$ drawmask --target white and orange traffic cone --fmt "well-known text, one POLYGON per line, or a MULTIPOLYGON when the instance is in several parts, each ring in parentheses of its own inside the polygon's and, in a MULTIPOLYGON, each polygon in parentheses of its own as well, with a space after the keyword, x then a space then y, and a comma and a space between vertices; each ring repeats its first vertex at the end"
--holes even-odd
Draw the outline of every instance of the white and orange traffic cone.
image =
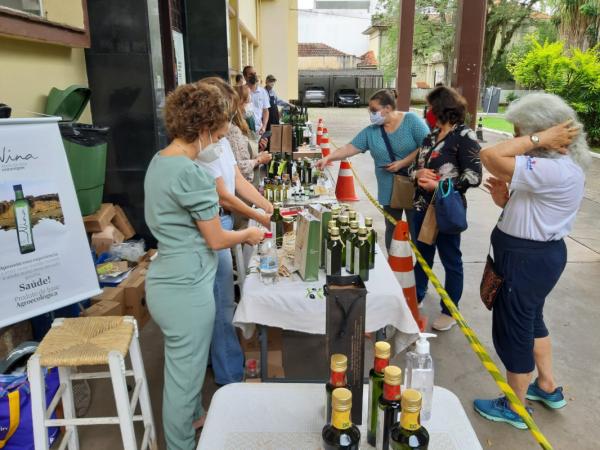
MULTIPOLYGON (((323 157, 327 156, 331 153, 330 148, 328 132, 328 128, 324 128, 322 129, 323 133, 321 138, 321 142, 320 146, 322 154, 323 157)), ((332 162, 328 162, 327 166, 332 166, 333 164, 332 162)))
POLYGON ((408 223, 404 221, 398 221, 394 231, 393 238, 389 251, 388 263, 395 274, 401 286, 408 305, 414 318, 418 325, 421 332, 425 330, 427 319, 426 317, 421 317, 418 306, 414 270, 413 253, 409 243, 409 230, 408 223))
POLYGON ((354 201, 358 201, 359 199, 356 193, 354 185, 354 179, 353 174, 351 169, 351 165, 349 161, 346 160, 341 162, 338 176, 336 186, 336 197, 338 201, 345 202, 354 201))
POLYGON ((316 145, 320 146, 322 142, 323 128, 323 122, 322 118, 319 118, 318 120, 316 136, 316 145))

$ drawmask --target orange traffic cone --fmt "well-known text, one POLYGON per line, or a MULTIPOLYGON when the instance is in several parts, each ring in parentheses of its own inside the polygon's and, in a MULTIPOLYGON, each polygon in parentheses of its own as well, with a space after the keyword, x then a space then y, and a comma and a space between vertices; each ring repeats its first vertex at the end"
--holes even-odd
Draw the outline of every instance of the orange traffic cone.
POLYGON ((350 162, 346 160, 341 162, 338 176, 336 186, 336 196, 337 200, 342 202, 355 201, 359 200, 354 187, 354 179, 352 171, 350 162))
POLYGON ((409 237, 409 232, 408 223, 404 221, 398 221, 394 231, 393 239, 389 251, 388 261, 392 270, 396 275, 401 286, 408 305, 414 318, 418 325, 421 332, 423 332, 427 323, 427 318, 420 316, 417 299, 415 278, 414 271, 413 255, 412 250, 408 241, 409 237))
POLYGON ((317 145, 321 145, 322 141, 323 129, 323 122, 322 118, 319 118, 318 121, 316 137, 316 143, 317 145))
MULTIPOLYGON (((331 153, 330 148, 329 142, 328 129, 324 127, 322 128, 323 133, 321 139, 321 143, 320 145, 323 157, 327 156, 331 153)), ((330 166, 333 166, 333 162, 330 162, 326 165, 330 166)))

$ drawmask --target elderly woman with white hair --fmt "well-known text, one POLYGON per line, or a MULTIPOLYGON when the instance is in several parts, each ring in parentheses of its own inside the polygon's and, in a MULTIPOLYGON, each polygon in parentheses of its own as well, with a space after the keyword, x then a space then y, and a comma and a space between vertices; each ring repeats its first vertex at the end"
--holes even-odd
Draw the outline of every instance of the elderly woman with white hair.
MULTIPOLYGON (((494 275, 501 284, 493 302, 493 340, 496 351, 506 368, 508 382, 522 402, 526 399, 540 402, 552 409, 563 408, 566 404, 561 387, 557 386, 553 377, 551 340, 543 318, 544 301, 558 281, 566 265, 567 253, 563 238, 569 234, 584 194, 585 171, 591 158, 582 128, 574 111, 558 96, 542 93, 528 95, 510 105, 505 116, 515 127, 515 138, 485 149, 480 152, 481 161, 493 176, 486 183, 494 202, 504 210, 491 236, 491 251, 494 275), (537 366, 538 378, 531 384, 533 372, 537 366)), ((490 400, 474 400, 474 409, 488 420, 508 423, 519 429, 528 428, 521 417, 512 410, 505 397, 490 400)))

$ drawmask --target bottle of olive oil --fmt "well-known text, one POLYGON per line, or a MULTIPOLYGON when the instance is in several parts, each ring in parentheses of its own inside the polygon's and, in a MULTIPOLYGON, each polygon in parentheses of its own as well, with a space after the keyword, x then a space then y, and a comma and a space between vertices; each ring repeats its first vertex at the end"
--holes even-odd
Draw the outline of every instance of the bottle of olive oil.
POLYGON ((402 409, 400 418, 400 422, 393 425, 390 431, 390 450, 427 450, 429 442, 429 434, 425 427, 421 426, 420 421, 420 414, 422 399, 420 392, 412 389, 405 389, 402 395, 401 404, 402 409))
POLYGON ((330 237, 331 230, 332 226, 336 223, 330 220, 327 225, 326 231, 323 235, 321 240, 320 267, 326 269, 326 257, 327 247, 330 237))
POLYGON ((401 369, 395 366, 389 366, 384 369, 384 377, 383 392, 378 401, 376 441, 376 450, 389 450, 389 435, 392 426, 399 421, 401 408, 401 369))
POLYGON ((378 341, 375 345, 375 350, 374 367, 370 370, 369 377, 368 413, 367 424, 367 441, 371 446, 375 447, 376 443, 378 400, 382 393, 383 389, 384 370, 388 366, 391 352, 391 348, 390 344, 384 341, 378 341))
POLYGON ((276 244, 276 248, 281 248, 283 244, 283 235, 284 233, 283 218, 280 212, 281 203, 274 203, 274 211, 271 217, 271 231, 276 244))
POLYGON ((370 247, 367 238, 367 229, 364 227, 360 227, 358 233, 358 242, 353 245, 353 260, 354 268, 353 273, 360 276, 363 281, 368 281, 369 277, 369 261, 370 247))
POLYGON ((347 357, 342 354, 334 354, 331 356, 330 367, 330 376, 329 380, 326 384, 326 403, 325 407, 326 415, 326 422, 328 425, 331 421, 332 405, 332 393, 337 388, 348 388, 347 378, 346 374, 347 370, 347 357))
POLYGON ((349 226, 348 217, 344 215, 338 217, 338 223, 339 223, 338 227, 340 230, 340 239, 344 245, 342 255, 342 264, 345 266, 346 257, 348 249, 346 245, 347 241, 347 236, 350 231, 349 226))
POLYGON ((15 218, 15 223, 20 253, 23 254, 30 253, 35 251, 31 219, 31 212, 28 200, 25 197, 23 193, 22 185, 13 185, 13 189, 15 193, 15 200, 13 204, 13 210, 15 218))
POLYGON ((369 261, 369 268, 372 269, 374 268, 375 260, 375 254, 377 239, 377 232, 373 228, 373 219, 370 217, 365 217, 365 227, 367 228, 368 234, 367 240, 368 240, 370 248, 369 261))
POLYGON ((341 275, 342 263, 342 253, 344 247, 340 239, 339 232, 339 228, 335 227, 330 228, 330 238, 327 244, 326 259, 326 275, 341 275))
POLYGON ((355 245, 358 241, 358 235, 359 223, 355 220, 350 221, 350 230, 347 235, 345 243, 347 251, 346 252, 345 267, 347 272, 351 274, 354 273, 354 265, 353 261, 354 255, 354 249, 355 245))
POLYGON ((332 394, 332 411, 331 424, 326 424, 322 431, 322 442, 324 450, 359 450, 360 442, 360 430, 356 426, 352 424, 351 417, 352 395, 351 390, 344 388, 336 388, 332 394))

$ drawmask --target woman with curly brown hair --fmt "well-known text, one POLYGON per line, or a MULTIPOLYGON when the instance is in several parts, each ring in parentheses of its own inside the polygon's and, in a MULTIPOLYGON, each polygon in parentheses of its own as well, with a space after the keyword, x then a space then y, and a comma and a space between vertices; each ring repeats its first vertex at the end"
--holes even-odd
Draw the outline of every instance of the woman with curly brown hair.
POLYGON ((167 130, 173 141, 154 156, 147 171, 144 184, 145 194, 145 219, 153 235, 158 241, 158 257, 150 266, 146 280, 147 302, 151 315, 163 332, 165 360, 163 401, 163 423, 168 450, 193 450, 195 446, 195 429, 203 424, 204 413, 200 394, 205 375, 215 316, 215 303, 213 289, 218 259, 216 251, 244 242, 257 245, 264 233, 257 228, 250 228, 240 231, 226 231, 221 227, 218 198, 214 178, 193 161, 200 155, 214 152, 214 143, 227 132, 229 121, 229 106, 216 87, 203 83, 181 85, 167 97, 164 113, 167 130))

